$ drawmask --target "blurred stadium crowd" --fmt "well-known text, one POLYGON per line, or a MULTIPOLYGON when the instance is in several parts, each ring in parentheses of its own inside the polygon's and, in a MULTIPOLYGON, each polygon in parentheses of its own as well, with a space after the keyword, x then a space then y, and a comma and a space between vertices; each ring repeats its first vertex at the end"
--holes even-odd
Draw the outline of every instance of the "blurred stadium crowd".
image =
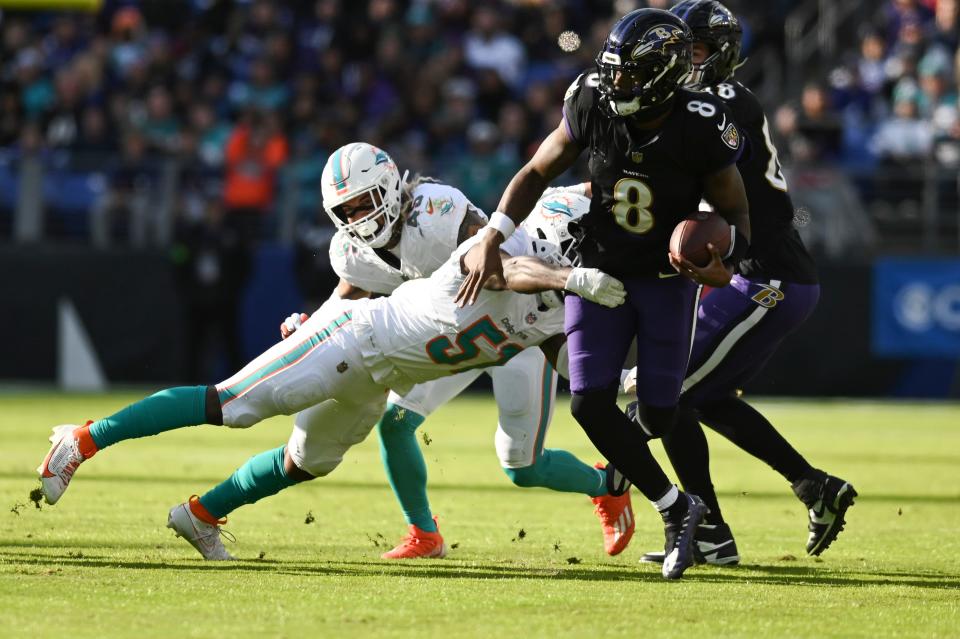
MULTIPOLYGON (((469 2, 465 0, 305 0, 280 3, 263 0, 107 0, 98 14, 5 12, 2 17, 0 142, 0 239, 10 236, 19 161, 28 156, 43 158, 47 237, 120 238, 138 235, 136 210, 158 203, 163 184, 177 184, 175 201, 165 203, 174 219, 187 223, 227 217, 242 238, 277 235, 279 208, 300 223, 322 223, 318 181, 329 152, 348 141, 362 139, 387 148, 403 169, 435 176, 458 186, 482 209, 492 212, 507 181, 559 119, 563 94, 571 79, 590 65, 614 18, 638 6, 668 7, 671 2, 616 0, 469 2)), ((814 165, 829 163, 860 168, 932 157, 948 167, 960 165, 960 123, 957 106, 958 0, 880 0, 866 4, 870 13, 836 68, 810 68, 798 99, 768 106, 775 138, 787 163, 814 165)), ((759 48, 784 51, 784 19, 802 0, 772 0, 761 3, 731 0, 728 4, 745 21, 745 55, 759 48)))
POLYGON ((957 103, 958 69, 958 16, 960 5, 957 0, 886 0, 870 22, 863 24, 857 34, 858 50, 847 53, 839 64, 823 78, 815 78, 804 86, 798 106, 787 104, 776 111, 774 127, 781 140, 781 154, 790 159, 809 162, 834 161, 851 165, 860 165, 881 162, 912 162, 932 156, 941 164, 953 167, 960 165, 960 114, 957 103))
MULTIPOLYGON (((75 171, 108 169, 102 182, 91 183, 113 206, 123 206, 135 185, 157 178, 160 157, 176 157, 182 164, 187 204, 182 213, 195 216, 208 203, 235 212, 269 213, 277 204, 277 182, 296 183, 298 214, 310 218, 318 212, 319 176, 329 152, 348 141, 362 139, 385 147, 404 169, 435 175, 461 187, 483 210, 494 208, 499 191, 535 145, 558 122, 563 93, 570 80, 590 63, 615 13, 625 9, 606 2, 544 3, 538 6, 452 1, 407 3, 390 0, 278 3, 261 0, 250 2, 168 2, 108 3, 99 15, 6 15, 3 24, 3 117, 0 123, 0 146, 22 153, 55 153, 75 171), (571 54, 560 49, 556 38, 575 24, 585 42, 571 54)), ((81 193, 76 205, 96 204, 81 193)), ((92 185, 83 179, 77 189, 92 185)))

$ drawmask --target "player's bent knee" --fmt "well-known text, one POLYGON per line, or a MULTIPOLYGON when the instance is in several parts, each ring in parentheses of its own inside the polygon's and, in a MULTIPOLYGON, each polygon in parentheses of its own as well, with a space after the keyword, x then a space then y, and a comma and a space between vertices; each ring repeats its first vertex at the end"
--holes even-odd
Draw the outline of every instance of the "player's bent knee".
POLYGON ((586 429, 592 426, 598 415, 603 415, 611 405, 616 407, 617 389, 616 385, 608 388, 579 392, 572 395, 570 406, 573 417, 586 429))
POLYGON ((298 482, 308 481, 316 478, 316 476, 300 468, 290 454, 288 450, 285 449, 284 454, 284 472, 288 478, 298 482))
POLYGON ((277 415, 281 413, 269 394, 261 393, 255 394, 251 394, 236 398, 226 403, 222 408, 222 424, 231 428, 248 428, 267 418, 277 415))
POLYGON ((642 429, 651 437, 656 438, 662 437, 671 431, 675 422, 677 409, 676 406, 666 407, 656 407, 642 404, 638 404, 637 419, 642 429))
POLYGON ((338 459, 312 460, 306 460, 297 466, 301 472, 308 474, 312 478, 324 477, 332 472, 340 465, 342 458, 338 459))
POLYGON ((521 487, 537 487, 542 485, 538 471, 534 465, 518 468, 511 468, 503 467, 505 473, 516 486, 521 487))
POLYGON ((521 468, 527 466, 533 456, 534 437, 536 430, 522 427, 518 428, 505 427, 501 422, 495 434, 495 449, 502 468, 521 468))
POLYGON ((254 411, 236 411, 223 416, 223 425, 232 428, 248 428, 256 424, 261 421, 261 417, 254 411))

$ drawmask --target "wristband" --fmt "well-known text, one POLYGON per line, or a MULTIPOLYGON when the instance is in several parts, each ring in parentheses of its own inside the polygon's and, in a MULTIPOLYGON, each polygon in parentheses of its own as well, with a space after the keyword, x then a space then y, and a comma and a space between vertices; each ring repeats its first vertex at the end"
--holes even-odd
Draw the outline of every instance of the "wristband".
POLYGON ((504 238, 504 240, 508 239, 514 232, 516 228, 515 224, 508 216, 501 212, 497 211, 492 214, 486 227, 500 232, 504 238))

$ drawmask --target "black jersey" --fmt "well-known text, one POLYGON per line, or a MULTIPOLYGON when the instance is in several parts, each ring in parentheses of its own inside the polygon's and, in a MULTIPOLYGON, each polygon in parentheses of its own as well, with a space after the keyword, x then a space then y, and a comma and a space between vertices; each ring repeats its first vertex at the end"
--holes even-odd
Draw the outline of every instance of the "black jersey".
POLYGON ((697 210, 702 196, 704 177, 737 162, 743 146, 740 134, 727 107, 714 95, 682 89, 677 91, 671 112, 658 130, 642 130, 635 127, 630 117, 607 117, 600 108, 596 73, 584 73, 568 88, 563 111, 568 134, 588 151, 592 191, 590 211, 579 222, 581 229, 578 250, 585 266, 599 268, 617 277, 656 277, 658 273, 675 274, 667 258, 670 236, 678 223, 697 210))
POLYGON ((745 140, 745 150, 738 163, 749 204, 751 228, 751 245, 746 257, 737 268, 745 276, 771 277, 804 284, 816 283, 818 279, 815 264, 793 225, 794 209, 769 131, 768 123, 761 106, 754 94, 737 81, 717 85, 707 90, 726 102, 745 140))

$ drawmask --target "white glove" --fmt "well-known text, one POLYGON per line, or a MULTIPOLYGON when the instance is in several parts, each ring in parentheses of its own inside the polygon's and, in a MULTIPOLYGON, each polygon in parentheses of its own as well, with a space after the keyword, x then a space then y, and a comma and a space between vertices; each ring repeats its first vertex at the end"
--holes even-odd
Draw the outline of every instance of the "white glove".
POLYGON ((572 292, 583 298, 610 308, 616 307, 624 303, 626 294, 623 284, 617 279, 597 269, 576 267, 571 270, 565 285, 565 290, 572 292))
POLYGON ((623 371, 622 382, 623 392, 626 394, 634 394, 636 390, 636 383, 637 367, 634 367, 628 371, 623 371))
POLYGON ((285 319, 281 326, 281 334, 284 340, 299 329, 303 321, 308 317, 304 314, 300 313, 294 313, 285 319))

